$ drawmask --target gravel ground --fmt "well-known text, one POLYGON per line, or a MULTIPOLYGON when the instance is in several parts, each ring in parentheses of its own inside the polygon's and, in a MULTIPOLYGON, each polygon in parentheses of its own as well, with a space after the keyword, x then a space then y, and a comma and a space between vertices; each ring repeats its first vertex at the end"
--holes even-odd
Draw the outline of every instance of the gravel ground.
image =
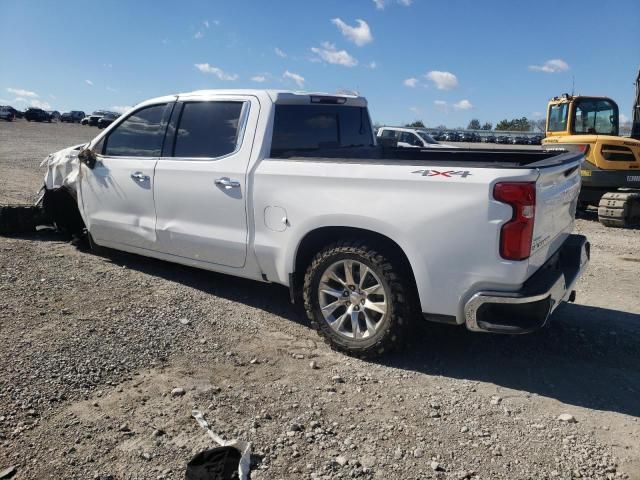
MULTIPOLYGON (((309 327, 301 310, 288 304, 288 290, 112 251, 100 256, 77 249, 49 232, 20 238, 0 237, 0 471, 14 466, 16 479, 184 479, 185 464, 194 454, 213 445, 190 415, 193 406, 201 409, 214 430, 227 438, 238 437, 253 443, 253 479, 331 479, 336 478, 437 479, 640 479, 640 230, 607 230, 589 216, 578 219, 576 229, 590 238, 594 258, 579 286, 577 303, 560 307, 549 327, 535 334, 517 337, 475 334, 459 328, 416 322, 407 349, 374 362, 356 360, 330 351, 309 327)), ((16 123, 0 125, 0 203, 30 201, 42 181, 38 161, 59 148, 88 140, 97 130, 76 125, 16 123)))

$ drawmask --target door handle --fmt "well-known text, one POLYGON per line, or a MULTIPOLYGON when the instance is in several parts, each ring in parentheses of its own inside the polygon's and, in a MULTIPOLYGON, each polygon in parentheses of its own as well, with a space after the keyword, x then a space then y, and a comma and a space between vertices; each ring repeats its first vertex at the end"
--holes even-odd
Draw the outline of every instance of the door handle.
POLYGON ((222 177, 215 180, 215 185, 221 186, 225 188, 226 189, 235 188, 239 188, 241 185, 239 181, 233 180, 227 177, 222 177))
POLYGON ((131 174, 131 178, 136 181, 142 183, 150 180, 150 177, 138 171, 138 172, 133 173, 131 174))

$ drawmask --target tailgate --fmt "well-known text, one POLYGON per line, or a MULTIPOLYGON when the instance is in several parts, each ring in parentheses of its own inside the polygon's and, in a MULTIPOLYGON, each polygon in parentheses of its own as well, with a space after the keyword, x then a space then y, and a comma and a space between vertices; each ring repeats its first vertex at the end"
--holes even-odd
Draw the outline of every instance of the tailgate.
POLYGON ((536 183, 536 209, 531 254, 529 261, 528 277, 536 271, 559 249, 573 229, 575 221, 575 215, 581 183, 580 166, 584 157, 579 157, 573 162, 561 165, 539 168, 540 175, 536 183))

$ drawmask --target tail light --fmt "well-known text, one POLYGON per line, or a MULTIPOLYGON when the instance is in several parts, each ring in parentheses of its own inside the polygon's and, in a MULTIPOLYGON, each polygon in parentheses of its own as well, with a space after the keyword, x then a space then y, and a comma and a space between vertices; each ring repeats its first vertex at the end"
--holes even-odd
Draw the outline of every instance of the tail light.
POLYGON ((509 260, 523 260, 529 257, 531 250, 535 216, 536 188, 535 182, 500 182, 494 186, 494 198, 498 201, 508 204, 513 208, 512 218, 502 226, 500 238, 500 254, 502 258, 509 260))
POLYGON ((589 145, 587 144, 578 144, 577 146, 577 150, 582 153, 586 156, 589 150, 589 145))

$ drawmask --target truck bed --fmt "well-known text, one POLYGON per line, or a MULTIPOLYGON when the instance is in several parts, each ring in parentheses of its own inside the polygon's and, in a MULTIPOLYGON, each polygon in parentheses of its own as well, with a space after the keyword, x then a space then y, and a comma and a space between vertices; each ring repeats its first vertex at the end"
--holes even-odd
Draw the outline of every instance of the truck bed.
POLYGON ((347 163, 396 164, 418 166, 449 166, 477 168, 541 168, 557 166, 574 162, 576 158, 581 157, 582 153, 548 151, 489 149, 480 149, 474 150, 453 148, 425 149, 393 148, 378 146, 362 148, 331 148, 307 151, 297 150, 275 152, 275 158, 293 160, 308 160, 347 163))

